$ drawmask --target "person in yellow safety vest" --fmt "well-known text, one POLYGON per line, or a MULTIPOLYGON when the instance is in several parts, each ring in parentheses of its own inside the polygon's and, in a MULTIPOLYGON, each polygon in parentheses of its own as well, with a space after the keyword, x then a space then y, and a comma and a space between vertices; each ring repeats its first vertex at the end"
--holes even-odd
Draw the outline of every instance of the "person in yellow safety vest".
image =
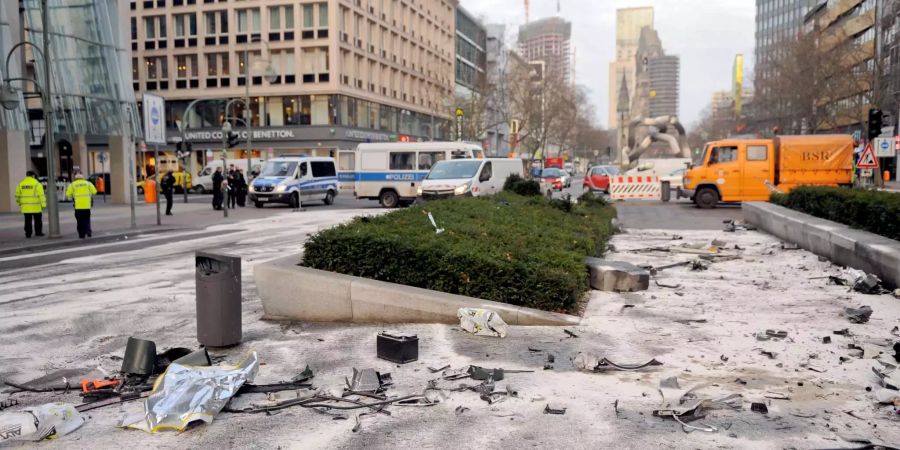
POLYGON ((92 202, 92 196, 97 194, 97 190, 91 182, 87 181, 81 173, 75 173, 75 180, 68 187, 66 191, 66 196, 73 198, 75 211, 75 216, 77 223, 77 230, 79 238, 83 239, 92 235, 90 217, 92 202))
POLYGON ((19 184, 16 189, 15 197, 25 220, 25 230, 26 238, 31 238, 34 230, 36 236, 44 236, 42 229, 42 210, 47 207, 43 186, 37 179, 37 174, 33 171, 27 171, 26 176, 19 184))

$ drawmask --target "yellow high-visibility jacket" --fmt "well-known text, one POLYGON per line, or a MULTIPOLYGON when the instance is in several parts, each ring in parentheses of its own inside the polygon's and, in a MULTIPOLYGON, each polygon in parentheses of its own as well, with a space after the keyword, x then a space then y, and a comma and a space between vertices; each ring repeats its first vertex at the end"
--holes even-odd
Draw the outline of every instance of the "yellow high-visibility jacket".
POLYGON ((41 213, 43 209, 47 207, 43 186, 35 177, 28 176, 17 186, 15 195, 16 201, 20 208, 20 210, 23 214, 36 213, 41 213))
POLYGON ((92 196, 97 194, 97 190, 91 182, 83 179, 77 179, 67 187, 66 196, 74 199, 74 206, 76 210, 90 209, 92 205, 92 196))

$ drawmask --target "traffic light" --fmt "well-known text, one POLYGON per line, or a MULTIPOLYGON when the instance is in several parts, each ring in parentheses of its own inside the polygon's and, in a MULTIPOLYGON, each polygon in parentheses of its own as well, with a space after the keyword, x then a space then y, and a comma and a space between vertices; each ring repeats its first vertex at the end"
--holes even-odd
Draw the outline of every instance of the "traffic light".
POLYGON ((883 126, 883 112, 879 109, 874 108, 869 110, 868 121, 868 137, 870 141, 876 138, 881 134, 881 130, 883 126))
POLYGON ((229 131, 227 137, 227 144, 228 148, 232 148, 238 145, 239 135, 238 133, 231 131, 229 131))

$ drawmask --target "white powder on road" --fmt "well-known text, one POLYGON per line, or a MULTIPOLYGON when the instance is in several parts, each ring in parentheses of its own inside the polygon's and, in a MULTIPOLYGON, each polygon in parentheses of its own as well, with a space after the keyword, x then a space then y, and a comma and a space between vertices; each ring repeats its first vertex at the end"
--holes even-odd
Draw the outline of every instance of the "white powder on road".
MULTIPOLYGON (((362 212, 319 210, 213 227, 207 230, 243 229, 238 233, 173 242, 140 250, 65 260, 55 264, 0 273, 0 375, 20 382, 66 368, 102 366, 115 371, 129 335, 155 340, 159 348, 196 345, 193 251, 217 248, 243 256, 243 345, 220 353, 233 360, 251 349, 260 352, 259 384, 288 379, 309 364, 316 372, 316 386, 340 386, 355 366, 393 373, 392 395, 419 393, 434 376, 425 367, 476 365, 531 370, 535 373, 510 374, 498 385, 514 384, 521 397, 490 406, 472 392, 452 393, 446 403, 428 408, 391 407, 392 416, 364 417, 362 431, 352 434, 354 419, 339 421, 306 409, 290 409, 274 415, 220 414, 212 424, 195 427, 183 433, 153 435, 114 428, 123 411, 141 407, 138 403, 95 410, 82 428, 58 441, 41 444, 49 448, 400 448, 506 448, 510 447, 569 448, 775 448, 854 447, 841 439, 854 435, 893 444, 900 443, 898 416, 888 407, 877 406, 865 388, 876 385, 872 361, 855 358, 847 343, 894 338, 889 331, 900 323, 900 301, 890 296, 865 296, 815 278, 838 272, 838 268, 807 252, 781 250, 776 239, 758 232, 734 233, 678 231, 685 241, 672 241, 666 232, 646 230, 615 236, 613 259, 657 266, 692 257, 671 253, 634 253, 629 250, 719 238, 742 248, 739 260, 711 264, 709 270, 696 272, 684 267, 663 270, 657 278, 674 289, 651 286, 649 291, 628 294, 594 293, 581 326, 573 328, 580 337, 571 339, 558 327, 511 327, 506 339, 473 336, 446 325, 390 325, 420 335, 420 360, 400 367, 375 358, 375 334, 385 327, 376 325, 292 324, 259 321, 262 311, 252 278, 252 265, 298 251, 306 236, 362 212), (650 415, 662 400, 656 390, 660 379, 676 375, 684 388, 706 383, 697 393, 714 399, 738 392, 746 400, 742 411, 712 411, 702 422, 720 429, 715 433, 684 433, 676 422, 650 415), (657 358, 664 366, 637 372, 581 373, 568 360, 578 352, 593 352, 625 364, 657 358), (852 324, 840 314, 844 306, 870 305, 875 312, 867 324, 852 324), (786 339, 760 341, 753 335, 768 329, 788 331, 786 339), (564 416, 542 414, 547 402, 569 408, 564 416), (768 415, 749 411, 749 401, 767 401, 768 415), (787 394, 791 400, 763 399, 767 391, 787 394), (555 356, 554 370, 542 370, 549 352, 555 356), (833 330, 849 328, 854 337, 832 335, 833 330), (778 353, 774 360, 760 354, 762 350, 778 353), (470 408, 460 415, 453 412, 458 405, 470 408), (823 336, 831 336, 832 344, 822 344, 823 336), (810 371, 809 365, 826 370, 822 373, 810 371)), ((24 406, 54 400, 79 401, 76 394, 17 394, 24 406)))

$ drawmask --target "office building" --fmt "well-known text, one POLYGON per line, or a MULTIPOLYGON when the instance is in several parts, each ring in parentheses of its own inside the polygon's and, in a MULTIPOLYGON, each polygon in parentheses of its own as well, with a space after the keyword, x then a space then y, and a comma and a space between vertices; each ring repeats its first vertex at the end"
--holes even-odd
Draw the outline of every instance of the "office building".
POLYGON ((457 86, 457 92, 461 95, 467 95, 473 92, 481 92, 484 88, 486 69, 487 32, 484 26, 468 12, 459 5, 456 9, 456 29, 455 33, 456 45, 456 73, 455 78, 457 86))
MULTIPOLYGON (((333 0, 311 1, 273 0, 221 1, 203 0, 131 1, 132 73, 135 91, 157 94, 168 100, 166 118, 170 136, 179 136, 193 144, 192 166, 201 165, 222 145, 221 125, 225 114, 222 99, 242 99, 249 88, 252 134, 252 156, 265 158, 283 154, 327 155, 355 148, 358 143, 403 140, 448 139, 450 114, 446 104, 454 96, 456 45, 456 0, 333 0), (194 100, 201 100, 187 115, 186 108, 194 100)), ((247 158, 243 141, 227 153, 230 158, 247 158)), ((243 103, 236 102, 228 117, 244 117, 243 103)), ((174 142, 165 148, 168 156, 174 148, 174 142)), ((235 130, 243 131, 244 125, 235 122, 235 130)), ((343 169, 351 161, 340 161, 343 169)))
POLYGON ((633 117, 650 118, 664 116, 677 116, 679 112, 679 103, 680 61, 677 56, 667 55, 664 50, 657 31, 649 27, 645 27, 642 31, 635 58, 636 63, 635 82, 635 88, 632 93, 630 113, 633 117))
POLYGON ((127 3, 115 0, 50 0, 47 5, 50 10, 49 68, 53 116, 53 164, 43 146, 48 137, 43 105, 37 94, 45 84, 46 67, 43 56, 43 25, 40 0, 0 1, 0 51, 4 60, 15 45, 23 40, 35 45, 20 47, 11 55, 9 73, 2 73, 4 79, 24 77, 39 82, 13 81, 9 83, 21 99, 14 111, 0 111, 0 211, 18 211, 13 198, 15 186, 28 168, 44 176, 71 180, 75 172, 109 171, 111 175, 108 189, 114 203, 128 202, 129 159, 134 147, 134 137, 141 137, 141 126, 133 92, 128 81, 127 34, 127 3), (105 167, 93 166, 91 155, 104 154, 105 167), (24 90, 31 99, 26 101, 21 94, 24 90))
POLYGON ((630 109, 630 105, 620 106, 618 100, 622 97, 620 91, 622 85, 621 80, 625 77, 628 93, 635 93, 635 75, 637 64, 635 58, 638 48, 642 28, 654 26, 654 8, 648 7, 618 9, 616 13, 616 53, 615 60, 609 63, 609 126, 610 130, 618 128, 618 116, 623 110, 630 109))
POLYGON ((545 61, 546 76, 560 79, 571 83, 571 23, 559 17, 548 17, 519 26, 518 43, 519 54, 527 61, 545 61))

